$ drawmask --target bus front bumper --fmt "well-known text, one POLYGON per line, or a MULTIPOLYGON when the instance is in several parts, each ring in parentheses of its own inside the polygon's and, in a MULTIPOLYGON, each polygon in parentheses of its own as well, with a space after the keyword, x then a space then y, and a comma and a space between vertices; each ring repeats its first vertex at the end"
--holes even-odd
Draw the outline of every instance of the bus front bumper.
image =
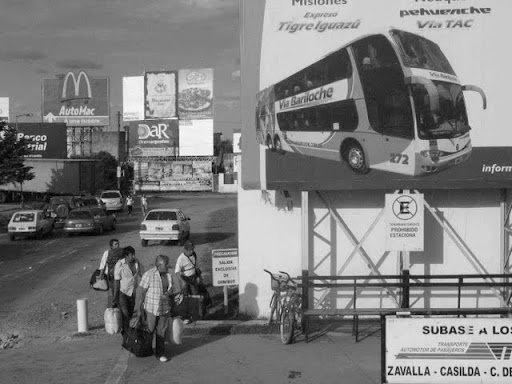
POLYGON ((458 165, 468 160, 471 154, 472 150, 471 144, 462 150, 456 153, 445 156, 443 156, 438 159, 434 160, 428 157, 426 157, 420 154, 416 154, 416 175, 424 175, 436 173, 458 165))

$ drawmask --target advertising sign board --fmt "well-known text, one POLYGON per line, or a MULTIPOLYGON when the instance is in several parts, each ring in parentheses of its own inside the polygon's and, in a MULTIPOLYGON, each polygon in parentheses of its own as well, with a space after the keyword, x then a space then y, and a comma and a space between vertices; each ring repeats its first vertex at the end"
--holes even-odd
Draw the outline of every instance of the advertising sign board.
POLYGON ((62 122, 67 124, 67 126, 108 126, 110 118, 109 81, 109 77, 96 77, 88 76, 85 71, 73 72, 69 72, 64 75, 60 75, 55 78, 42 78, 42 111, 43 121, 48 123, 57 122, 62 122))
POLYGON ((17 123, 18 137, 24 137, 32 142, 29 143, 30 153, 27 157, 33 158, 52 159, 63 159, 67 158, 67 128, 65 123, 21 123, 17 123))
POLYGON ((385 2, 378 0, 287 1, 277 0, 257 1, 241 0, 242 37, 241 66, 244 82, 241 93, 243 136, 243 188, 248 189, 298 189, 303 190, 451 188, 511 187, 512 183, 512 134, 508 128, 508 93, 512 80, 507 74, 510 52, 502 46, 502 34, 508 24, 506 17, 512 10, 512 3, 499 0, 474 0, 470 2, 408 1, 385 2))
POLYGON ((177 152, 179 141, 178 119, 169 119, 167 120, 133 121, 129 123, 130 141, 129 156, 134 157, 167 156, 178 156, 177 152))
POLYGON ((209 119, 203 119, 201 120, 180 120, 179 125, 180 129, 179 146, 179 156, 213 156, 213 120, 209 119))
POLYGON ((213 286, 226 286, 239 284, 238 263, 238 249, 234 248, 235 249, 228 249, 212 250, 212 282, 213 286))
POLYGON ((241 132, 234 132, 233 135, 233 153, 241 153, 242 149, 241 142, 241 132))
POLYGON ((0 121, 9 121, 9 98, 7 97, 0 97, 0 121))
POLYGON ((176 107, 177 101, 177 75, 175 71, 160 71, 158 72, 146 72, 144 76, 144 96, 145 104, 144 113, 145 119, 177 118, 177 111, 176 107))
POLYGON ((386 317, 385 358, 385 383, 410 383, 414 384, 427 383, 432 384, 439 383, 446 384, 463 382, 468 384, 477 383, 504 383, 512 381, 512 367, 510 358, 512 351, 512 318, 408 318, 386 317))
POLYGON ((154 190, 163 191, 176 191, 180 190, 195 191, 211 191, 212 163, 211 159, 203 160, 145 161, 138 161, 134 162, 134 167, 135 183, 154 190))
POLYGON ((133 121, 144 120, 144 76, 131 76, 129 77, 123 77, 123 121, 133 121))
POLYGON ((386 251, 423 251, 424 245, 424 217, 423 194, 407 194, 386 194, 385 201, 386 233, 385 231, 386 241, 386 251))
POLYGON ((213 119, 213 69, 207 68, 205 69, 179 69, 178 76, 179 91, 178 98, 179 118, 184 120, 199 119, 213 119))

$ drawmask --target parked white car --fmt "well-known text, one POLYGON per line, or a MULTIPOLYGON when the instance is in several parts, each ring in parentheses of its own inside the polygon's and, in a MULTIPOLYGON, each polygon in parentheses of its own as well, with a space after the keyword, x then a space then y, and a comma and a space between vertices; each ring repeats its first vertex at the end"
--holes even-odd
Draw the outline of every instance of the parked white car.
POLYGON ((53 233, 54 225, 54 218, 52 218, 50 214, 42 210, 22 210, 14 213, 12 216, 8 225, 8 234, 11 241, 14 241, 18 237, 34 237, 40 239, 47 235, 51 235, 53 233))
POLYGON ((101 192, 100 197, 101 201, 105 204, 105 209, 108 211, 122 211, 124 203, 123 196, 119 190, 106 190, 101 192))
POLYGON ((141 224, 140 228, 141 246, 147 246, 149 240, 158 241, 177 241, 181 246, 190 236, 190 218, 185 216, 181 209, 155 209, 148 212, 141 224))

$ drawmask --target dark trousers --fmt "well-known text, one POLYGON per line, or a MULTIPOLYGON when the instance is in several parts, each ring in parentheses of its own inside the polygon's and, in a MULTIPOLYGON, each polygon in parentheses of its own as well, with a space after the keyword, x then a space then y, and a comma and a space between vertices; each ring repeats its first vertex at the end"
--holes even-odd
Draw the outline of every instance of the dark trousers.
POLYGON ((130 320, 133 315, 135 306, 135 290, 131 297, 121 292, 119 294, 119 302, 118 306, 122 314, 122 319, 123 329, 128 329, 130 320))
POLYGON ((112 308, 113 306, 112 302, 113 302, 115 295, 114 289, 115 290, 114 284, 114 280, 113 276, 107 275, 104 276, 108 279, 109 287, 109 292, 107 300, 107 308, 112 308))
POLYGON ((127 209, 129 214, 133 213, 132 212, 132 210, 133 206, 131 205, 127 205, 127 209))
POLYGON ((153 314, 146 311, 147 323, 148 330, 152 333, 156 333, 155 353, 156 357, 160 357, 165 355, 165 335, 168 325, 168 315, 157 316, 153 314))

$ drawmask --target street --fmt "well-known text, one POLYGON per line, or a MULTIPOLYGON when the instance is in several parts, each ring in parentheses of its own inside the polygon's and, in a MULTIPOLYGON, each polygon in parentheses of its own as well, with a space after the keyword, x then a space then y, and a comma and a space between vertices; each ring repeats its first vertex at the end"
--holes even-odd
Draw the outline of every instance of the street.
MULTIPOLYGON (((6 233, 0 234, 0 323, 0 335, 18 335, 16 345, 23 345, 64 338, 77 331, 76 299, 88 298, 90 328, 103 327, 103 315, 107 299, 106 293, 89 289, 89 277, 99 265, 102 254, 109 246, 110 238, 118 238, 122 247, 130 245, 135 248, 137 257, 146 269, 150 268, 158 254, 169 255, 172 267, 183 248, 178 245, 152 242, 146 247, 141 247, 138 233, 142 215, 137 200, 132 217, 125 212, 118 214, 117 230, 100 236, 86 235, 67 237, 60 230, 56 230, 53 236, 41 240, 31 239, 22 239, 11 242, 6 233)), ((211 280, 211 249, 237 248, 237 220, 236 195, 192 194, 176 194, 163 197, 149 196, 149 209, 161 207, 180 207, 191 220, 191 239, 196 245, 196 251, 207 285, 211 280)))

